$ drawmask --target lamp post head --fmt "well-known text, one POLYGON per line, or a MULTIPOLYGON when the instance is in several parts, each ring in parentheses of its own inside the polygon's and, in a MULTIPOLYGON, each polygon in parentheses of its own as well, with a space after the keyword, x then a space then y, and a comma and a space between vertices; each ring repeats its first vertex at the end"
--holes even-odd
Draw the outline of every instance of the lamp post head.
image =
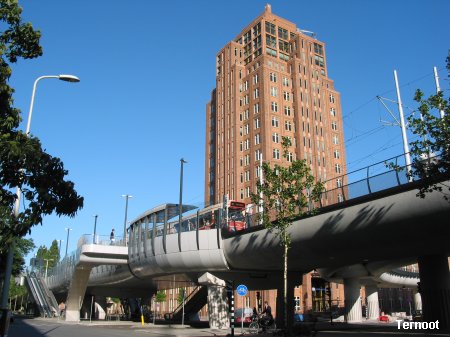
POLYGON ((189 163, 185 160, 183 159, 185 158, 181 158, 180 161, 182 163, 189 163))
POLYGON ((133 198, 133 196, 131 195, 125 194, 127 195, 121 195, 122 197, 129 198, 133 198))
POLYGON ((71 82, 75 83, 76 82, 80 82, 80 80, 77 76, 66 74, 60 74, 62 75, 58 75, 58 79, 59 79, 63 81, 71 82))

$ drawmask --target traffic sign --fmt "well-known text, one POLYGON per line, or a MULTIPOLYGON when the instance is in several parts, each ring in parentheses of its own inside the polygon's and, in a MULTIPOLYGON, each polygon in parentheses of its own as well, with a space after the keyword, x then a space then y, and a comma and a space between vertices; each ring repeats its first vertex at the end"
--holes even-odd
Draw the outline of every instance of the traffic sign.
POLYGON ((248 289, 245 285, 241 284, 242 285, 238 285, 236 289, 238 295, 240 296, 244 296, 248 293, 248 289))

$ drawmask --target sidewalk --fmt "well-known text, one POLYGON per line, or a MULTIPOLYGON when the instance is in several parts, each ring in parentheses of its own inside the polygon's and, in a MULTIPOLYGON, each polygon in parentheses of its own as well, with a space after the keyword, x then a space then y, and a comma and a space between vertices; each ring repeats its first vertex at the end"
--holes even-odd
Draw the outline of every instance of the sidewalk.
MULTIPOLYGON (((192 327, 188 325, 174 324, 170 325, 161 323, 160 324, 146 323, 143 326, 140 322, 122 321, 96 321, 83 320, 79 322, 68 322, 55 318, 51 319, 45 318, 34 318, 37 320, 52 321, 52 323, 64 325, 75 325, 90 326, 128 328, 134 330, 138 330, 150 332, 153 334, 170 335, 181 337, 224 337, 231 334, 231 329, 214 329, 206 327, 192 327)), ((375 321, 365 321, 360 323, 326 322, 318 322, 316 326, 316 331, 328 332, 332 333, 342 331, 349 331, 353 334, 366 336, 366 333, 387 333, 388 335, 392 333, 399 333, 396 322, 387 323, 375 321)), ((268 333, 250 334, 246 325, 242 331, 240 325, 234 328, 234 336, 240 336, 244 335, 263 337, 272 337, 277 335, 277 333, 268 333)), ((450 336, 444 332, 436 331, 428 335, 437 334, 443 336, 450 336)), ((414 331, 401 331, 405 335, 410 335, 407 333, 414 333, 414 331)))
MULTIPOLYGON (((34 319, 49 321, 63 325, 80 325, 87 326, 110 327, 112 326, 125 328, 128 327, 134 330, 150 330, 154 333, 171 334, 182 337, 225 336, 231 333, 231 329, 214 329, 206 327, 202 328, 203 327, 198 328, 187 325, 182 326, 181 324, 162 324, 144 323, 143 326, 140 322, 124 321, 113 321, 95 320, 91 321, 87 320, 82 320, 79 322, 69 322, 56 318, 49 319, 47 318, 36 318, 34 319)), ((235 327, 235 335, 241 334, 240 326, 238 331, 235 327)))

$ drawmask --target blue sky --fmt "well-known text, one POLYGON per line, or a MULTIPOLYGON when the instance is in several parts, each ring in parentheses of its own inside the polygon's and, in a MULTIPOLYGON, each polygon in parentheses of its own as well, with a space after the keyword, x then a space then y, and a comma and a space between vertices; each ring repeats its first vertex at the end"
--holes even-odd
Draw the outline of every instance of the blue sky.
MULTIPOLYGON (((75 218, 46 217, 42 226, 34 227, 31 234, 36 244, 49 246, 53 239, 66 239, 65 227, 71 227, 69 250, 74 250, 79 236, 93 231, 94 214, 98 214, 97 233, 107 235, 113 226, 121 236, 123 226, 125 202, 121 195, 129 193, 135 197, 129 200, 129 221, 158 203, 178 202, 180 158, 188 160, 184 170, 184 203, 199 204, 203 203, 205 106, 215 85, 215 54, 264 10, 265 1, 145 1, 83 0, 75 1, 25 0, 19 2, 24 10, 22 18, 41 30, 44 55, 36 60, 19 61, 13 68, 11 83, 15 90, 15 104, 27 117, 33 81, 41 75, 73 74, 82 79, 80 83, 72 84, 51 79, 40 82, 36 95, 31 132, 40 138, 49 153, 62 159, 79 193, 85 197, 85 207, 75 218)), ((385 0, 371 1, 279 1, 271 1, 272 12, 297 24, 300 28, 316 32, 319 40, 325 41, 329 74, 342 98, 348 169, 353 170, 401 153, 402 149, 400 128, 381 124, 379 119, 392 120, 376 98, 376 94, 396 100, 392 70, 398 70, 404 105, 415 107, 411 99, 416 88, 422 88, 428 93, 434 93, 433 65, 438 67, 442 87, 448 93, 449 84, 445 67, 445 60, 450 44, 450 2, 446 0, 422 1, 385 0)))

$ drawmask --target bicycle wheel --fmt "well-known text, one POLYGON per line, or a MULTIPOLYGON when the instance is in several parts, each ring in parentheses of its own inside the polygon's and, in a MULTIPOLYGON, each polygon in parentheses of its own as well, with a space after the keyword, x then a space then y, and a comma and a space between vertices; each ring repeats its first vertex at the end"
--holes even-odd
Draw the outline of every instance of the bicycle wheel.
POLYGON ((249 324, 248 330, 249 332, 254 334, 258 333, 259 328, 259 324, 257 322, 253 322, 249 324))

